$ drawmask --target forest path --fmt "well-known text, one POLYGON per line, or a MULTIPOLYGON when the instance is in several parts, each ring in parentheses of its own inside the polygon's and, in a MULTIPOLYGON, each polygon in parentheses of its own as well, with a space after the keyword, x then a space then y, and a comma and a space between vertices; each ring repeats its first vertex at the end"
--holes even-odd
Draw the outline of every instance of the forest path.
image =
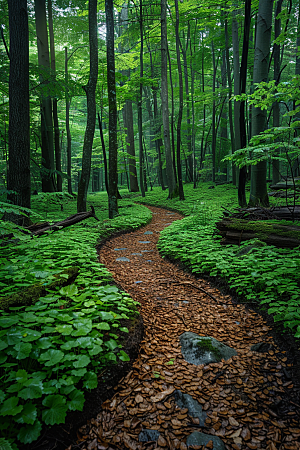
MULTIPOLYGON (((121 381, 113 398, 103 403, 101 413, 87 425, 78 431, 88 439, 83 447, 89 450, 100 449, 186 449, 186 438, 194 431, 200 431, 210 435, 219 436, 228 449, 299 449, 299 416, 288 407, 288 414, 274 413, 274 405, 283 401, 293 387, 292 381, 286 379, 285 363, 287 359, 283 352, 279 351, 268 333, 270 329, 259 315, 246 309, 243 305, 233 304, 229 295, 224 296, 207 282, 196 278, 160 256, 156 248, 160 232, 173 221, 183 217, 178 214, 150 206, 153 216, 151 223, 137 231, 115 237, 106 242, 100 252, 100 261, 110 270, 116 282, 138 302, 144 322, 145 332, 139 355, 128 375, 121 381), (238 354, 227 360, 205 366, 190 364, 182 357, 179 336, 188 330, 203 336, 211 336, 236 349, 238 354), (177 408, 173 394, 174 388, 190 395, 201 404, 207 415, 205 426, 199 429, 199 419, 189 416, 186 409, 177 408), (275 345, 266 353, 252 352, 250 346, 261 341, 275 345), (142 429, 156 430, 151 438, 154 442, 139 442, 139 434, 142 429)), ((211 441, 206 448, 213 448, 211 441)))

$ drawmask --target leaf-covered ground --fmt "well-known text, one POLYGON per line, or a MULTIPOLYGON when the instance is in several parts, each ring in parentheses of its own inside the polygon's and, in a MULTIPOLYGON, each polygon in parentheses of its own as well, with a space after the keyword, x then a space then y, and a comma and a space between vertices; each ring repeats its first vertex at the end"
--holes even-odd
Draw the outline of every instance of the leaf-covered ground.
MULTIPOLYGON (((111 239, 101 249, 100 260, 110 271, 119 285, 140 303, 140 310, 144 320, 145 334, 138 359, 134 363, 132 369, 117 387, 115 395, 103 404, 100 414, 79 430, 79 441, 81 449, 175 449, 186 450, 186 437, 194 431, 199 431, 197 420, 187 414, 187 410, 176 407, 173 395, 175 388, 189 394, 201 404, 208 417, 201 431, 221 438, 228 450, 239 449, 295 450, 300 448, 299 391, 299 380, 291 379, 292 367, 289 353, 274 341, 271 328, 260 315, 242 305, 234 303, 229 295, 225 295, 205 281, 197 279, 174 264, 161 258, 155 247, 160 233, 168 224, 180 218, 178 214, 152 207, 153 221, 141 230, 111 239), (238 354, 230 359, 205 366, 189 364, 183 359, 180 348, 179 335, 189 330, 203 336, 211 336, 236 349, 238 354), (144 443, 139 442, 139 434, 142 429, 159 430, 160 436, 156 442, 144 443), (262 341, 271 345, 268 353, 259 353, 250 350, 251 345, 262 341)), ((211 444, 205 448, 212 448, 211 444)))

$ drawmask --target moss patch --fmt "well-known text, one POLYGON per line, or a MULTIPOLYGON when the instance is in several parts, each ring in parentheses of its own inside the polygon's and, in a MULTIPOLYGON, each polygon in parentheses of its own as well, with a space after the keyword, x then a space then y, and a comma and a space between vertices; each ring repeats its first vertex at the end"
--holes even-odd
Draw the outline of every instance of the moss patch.
POLYGON ((197 342, 197 346, 199 347, 197 354, 199 352, 201 352, 201 356, 206 352, 210 352, 214 354, 215 358, 221 361, 222 358, 220 350, 212 345, 211 340, 210 338, 202 338, 197 342))

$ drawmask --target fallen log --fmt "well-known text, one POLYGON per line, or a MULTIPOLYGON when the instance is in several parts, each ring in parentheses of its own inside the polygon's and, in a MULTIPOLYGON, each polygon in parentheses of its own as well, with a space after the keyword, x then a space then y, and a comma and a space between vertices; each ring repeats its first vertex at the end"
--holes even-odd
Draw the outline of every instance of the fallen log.
POLYGON ((221 241, 222 244, 228 244, 239 245, 246 240, 255 239, 265 242, 269 245, 273 245, 282 248, 294 248, 300 245, 300 226, 295 225, 289 226, 264 222, 266 221, 249 221, 241 219, 230 218, 226 218, 216 224, 218 231, 217 233, 221 235, 223 239, 221 241))
POLYGON ((259 207, 243 208, 236 208, 233 213, 229 211, 224 208, 224 215, 234 218, 250 220, 252 221, 259 220, 284 220, 295 221, 300 220, 300 205, 291 205, 287 206, 283 206, 268 208, 259 207))
POLYGON ((56 231, 58 230, 75 224, 90 217, 92 217, 99 221, 95 213, 95 210, 93 206, 91 206, 91 211, 87 212, 81 212, 70 216, 62 221, 57 222, 51 225, 49 224, 41 228, 38 228, 32 231, 31 230, 31 235, 38 236, 42 235, 48 231, 56 231))

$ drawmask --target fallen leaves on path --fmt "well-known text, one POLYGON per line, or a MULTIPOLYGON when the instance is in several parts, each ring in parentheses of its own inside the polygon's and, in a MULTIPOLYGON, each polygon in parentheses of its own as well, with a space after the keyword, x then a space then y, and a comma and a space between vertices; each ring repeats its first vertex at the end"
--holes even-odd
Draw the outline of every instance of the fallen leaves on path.
MULTIPOLYGON (((300 450, 300 428, 299 413, 291 407, 283 417, 278 415, 277 406, 294 386, 291 380, 287 380, 286 355, 278 350, 269 334, 269 328, 258 314, 232 302, 230 296, 223 295, 206 281, 199 280, 170 262, 162 259, 156 249, 159 233, 169 222, 182 218, 177 214, 150 207, 154 213, 152 222, 141 230, 116 237, 105 244, 100 253, 100 261, 113 273, 115 281, 136 300, 140 302, 140 311, 144 320, 145 332, 139 355, 131 370, 116 388, 116 393, 113 398, 103 403, 100 414, 79 430, 81 442, 87 441, 84 449, 112 450, 117 449, 143 450, 148 449, 187 449, 185 438, 195 430, 220 437, 229 450, 253 450, 257 449, 278 450, 300 450), (227 360, 205 366, 186 363, 181 353, 179 336, 187 330, 203 336, 211 336, 236 349, 239 354, 227 360), (204 428, 199 429, 199 419, 188 415, 188 409, 181 409, 176 405, 173 394, 176 388, 189 394, 200 403, 207 416, 204 428), (157 430, 160 434, 158 440, 151 442, 139 442, 138 435, 144 429, 157 430), (251 345, 261 341, 272 344, 272 348, 265 354, 250 351, 251 345), (121 254, 131 261, 115 261, 121 254)), ((205 448, 214 448, 211 440, 205 448)), ((190 448, 201 449, 205 447, 195 446, 190 448)), ((296 398, 294 404, 298 405, 296 398)))

